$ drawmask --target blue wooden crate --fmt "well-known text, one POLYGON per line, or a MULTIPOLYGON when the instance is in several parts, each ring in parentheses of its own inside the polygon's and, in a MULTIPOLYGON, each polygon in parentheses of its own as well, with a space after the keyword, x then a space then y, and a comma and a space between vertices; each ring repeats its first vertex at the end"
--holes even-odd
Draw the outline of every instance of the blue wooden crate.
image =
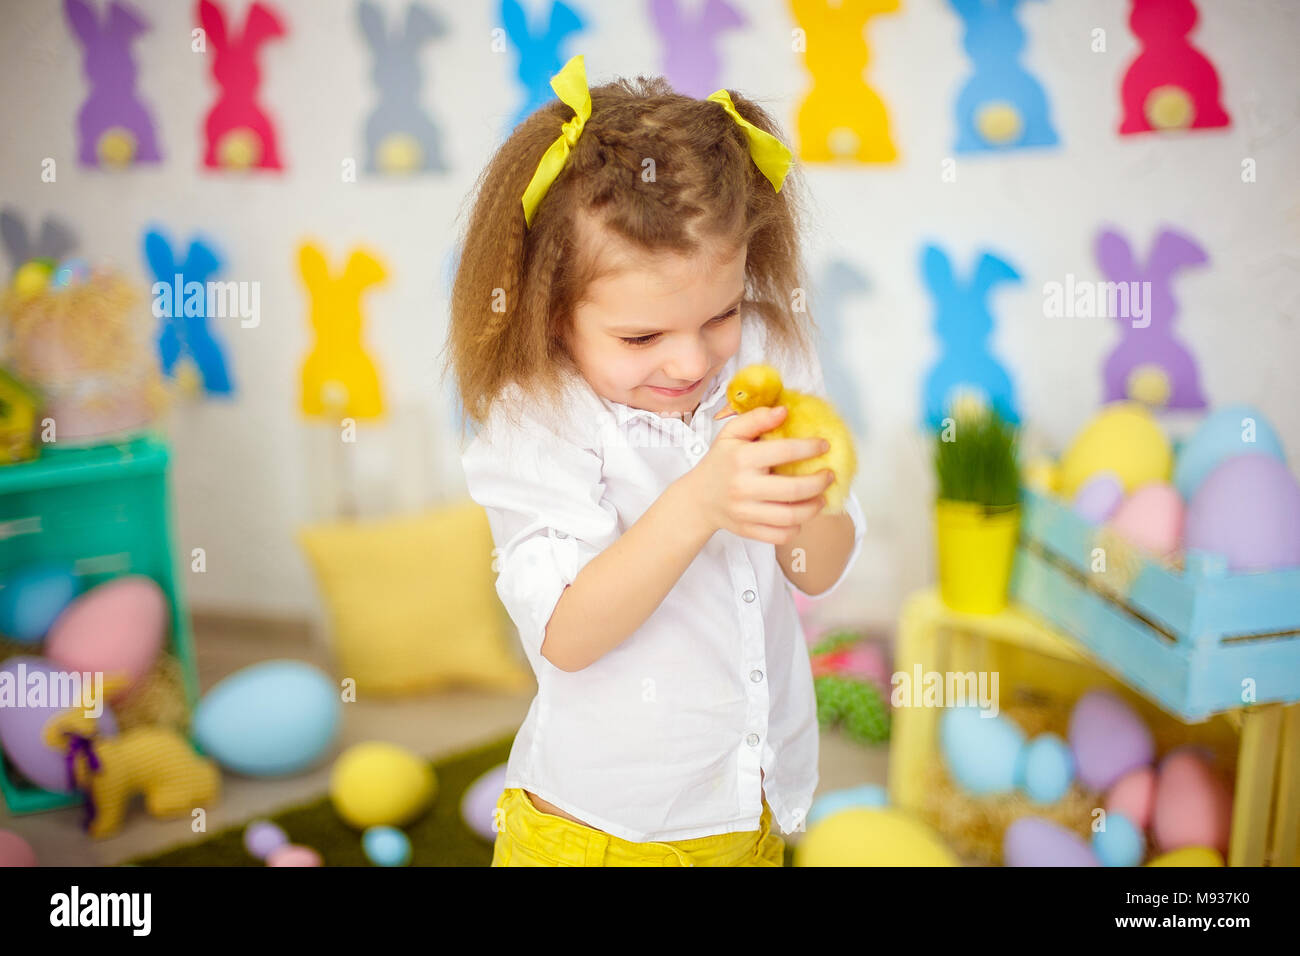
POLYGON ((1011 587, 1012 596, 1085 646, 1117 675, 1187 722, 1198 722, 1213 714, 1253 704, 1300 701, 1300 568, 1256 573, 1228 573, 1222 556, 1189 550, 1184 569, 1171 568, 1133 549, 1105 529, 1089 524, 1060 500, 1025 489, 1022 502, 1023 514, 1011 587))

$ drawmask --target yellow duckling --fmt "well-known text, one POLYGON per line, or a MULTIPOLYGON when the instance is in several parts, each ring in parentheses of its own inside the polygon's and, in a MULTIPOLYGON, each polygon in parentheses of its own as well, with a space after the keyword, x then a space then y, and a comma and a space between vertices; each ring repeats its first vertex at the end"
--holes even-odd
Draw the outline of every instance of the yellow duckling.
POLYGON ((858 464, 851 432, 834 409, 825 399, 784 388, 779 371, 767 365, 755 364, 740 370, 727 385, 728 405, 715 415, 716 419, 762 407, 786 406, 787 414, 782 423, 760 436, 763 440, 793 438, 823 438, 831 444, 828 451, 815 457, 775 466, 772 472, 788 475, 809 475, 830 467, 836 477, 824 493, 827 503, 823 511, 832 514, 841 514, 858 464))

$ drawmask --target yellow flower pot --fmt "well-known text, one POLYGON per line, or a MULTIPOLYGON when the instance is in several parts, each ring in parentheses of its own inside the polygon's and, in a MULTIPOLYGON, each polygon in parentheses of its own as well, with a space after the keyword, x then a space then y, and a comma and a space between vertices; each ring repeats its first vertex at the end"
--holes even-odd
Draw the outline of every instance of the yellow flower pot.
POLYGON ((941 500, 936 503, 935 522, 940 598, 954 611, 977 614, 996 614, 1007 606, 1010 577, 1019 527, 1020 510, 1018 505, 992 507, 970 502, 941 500))

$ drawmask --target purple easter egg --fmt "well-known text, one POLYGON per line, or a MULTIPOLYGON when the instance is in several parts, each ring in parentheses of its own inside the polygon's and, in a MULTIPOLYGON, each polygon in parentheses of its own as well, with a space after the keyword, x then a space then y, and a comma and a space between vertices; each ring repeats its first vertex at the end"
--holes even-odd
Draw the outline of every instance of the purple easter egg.
POLYGON ((1216 466, 1202 482, 1188 509, 1185 532, 1185 547, 1220 554, 1226 558, 1229 572, 1260 571, 1300 566, 1300 487, 1284 463, 1272 455, 1249 452, 1226 459, 1216 466))
MULTIPOLYGON (((34 784, 48 791, 70 792, 65 753, 47 746, 43 740, 44 729, 49 720, 62 711, 71 709, 84 710, 83 701, 73 698, 79 685, 51 677, 64 673, 43 658, 28 655, 7 658, 0 667, 0 747, 16 768, 34 784)), ((118 730, 116 720, 101 695, 95 702, 102 710, 98 723, 98 733, 103 736, 115 736, 118 730)), ((93 684, 94 675, 90 675, 88 689, 92 693, 103 692, 93 684)))
POLYGON ((1069 721, 1068 736, 1081 784, 1091 790, 1104 791, 1130 771, 1150 764, 1154 756, 1154 743, 1150 732, 1138 714, 1123 699, 1108 691, 1093 691, 1086 694, 1077 702, 1069 721))
POLYGON ((1122 481, 1115 472, 1107 470, 1094 474, 1077 491, 1072 502, 1073 510, 1091 524, 1102 524, 1116 511, 1124 497, 1124 487, 1122 481))
POLYGON ((506 770, 506 764, 503 763, 484 773, 468 787, 461 801, 461 816, 467 826, 481 837, 490 842, 495 841, 496 833, 494 826, 494 811, 504 789, 506 770))
POLYGON ((266 820, 258 820, 253 822, 245 829, 243 841, 246 849, 254 857, 265 860, 272 852, 289 843, 286 833, 278 826, 266 820))
POLYGON ((1100 862, 1089 846, 1076 834, 1047 819, 1035 817, 1021 817, 1012 823, 1005 832, 1003 842, 1003 861, 1005 866, 1020 867, 1063 867, 1100 866, 1100 862))

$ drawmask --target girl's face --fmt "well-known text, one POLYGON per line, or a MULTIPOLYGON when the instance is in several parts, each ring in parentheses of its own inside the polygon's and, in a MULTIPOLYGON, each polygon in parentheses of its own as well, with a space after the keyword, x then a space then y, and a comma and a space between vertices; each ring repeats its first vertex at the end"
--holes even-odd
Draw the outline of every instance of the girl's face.
POLYGON ((717 374, 740 347, 742 322, 739 309, 745 291, 746 246, 734 253, 724 252, 691 260, 678 257, 641 258, 618 273, 594 282, 576 310, 568 347, 585 379, 601 398, 667 416, 689 418, 712 386, 717 374))

